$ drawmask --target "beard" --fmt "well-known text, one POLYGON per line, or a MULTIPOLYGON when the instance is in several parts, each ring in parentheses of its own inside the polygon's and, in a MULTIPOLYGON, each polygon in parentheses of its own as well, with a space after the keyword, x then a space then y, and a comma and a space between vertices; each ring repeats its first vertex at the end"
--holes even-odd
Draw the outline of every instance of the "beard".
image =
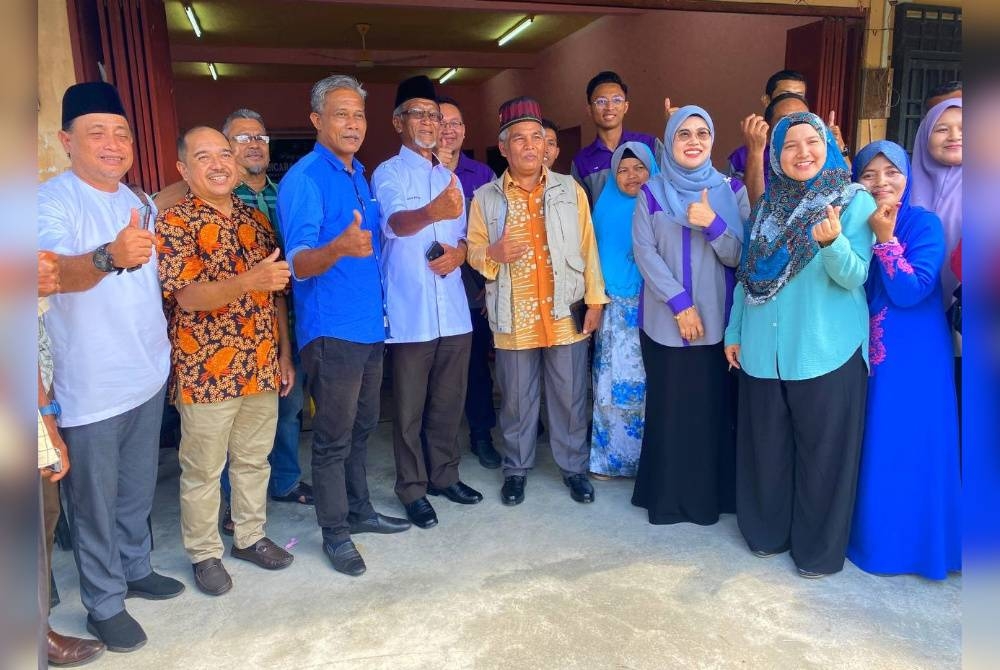
POLYGON ((427 142, 418 138, 414 138, 414 144, 423 149, 427 149, 428 150, 433 149, 437 146, 437 142, 427 142))
POLYGON ((247 173, 251 175, 258 176, 262 174, 266 173, 267 166, 254 166, 246 168, 247 173))

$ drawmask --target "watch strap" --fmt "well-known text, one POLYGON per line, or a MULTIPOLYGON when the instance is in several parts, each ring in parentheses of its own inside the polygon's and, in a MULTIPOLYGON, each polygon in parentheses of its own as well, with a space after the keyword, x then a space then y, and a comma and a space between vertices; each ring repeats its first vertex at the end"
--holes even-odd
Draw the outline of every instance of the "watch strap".
POLYGON ((54 399, 47 405, 39 408, 39 414, 43 416, 52 415, 58 417, 61 413, 61 408, 58 403, 54 399))

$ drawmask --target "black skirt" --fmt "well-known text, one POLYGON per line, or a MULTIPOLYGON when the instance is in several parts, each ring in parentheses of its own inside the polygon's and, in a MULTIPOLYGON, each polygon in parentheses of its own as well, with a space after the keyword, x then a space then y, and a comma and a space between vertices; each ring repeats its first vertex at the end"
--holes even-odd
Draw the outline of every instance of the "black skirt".
POLYGON ((729 372, 722 343, 708 346, 668 347, 657 343, 641 331, 640 336, 647 386, 644 436, 632 504, 647 509, 650 524, 669 524, 687 521, 706 526, 717 522, 721 512, 735 512, 735 377, 729 372))

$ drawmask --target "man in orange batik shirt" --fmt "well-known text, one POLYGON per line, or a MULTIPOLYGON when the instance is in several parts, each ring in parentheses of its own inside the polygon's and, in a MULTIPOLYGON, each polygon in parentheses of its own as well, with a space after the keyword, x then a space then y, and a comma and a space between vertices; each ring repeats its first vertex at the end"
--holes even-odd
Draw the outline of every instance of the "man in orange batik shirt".
POLYGON ((265 215, 246 205, 232 193, 240 178, 230 142, 218 131, 204 126, 189 130, 178 143, 178 169, 191 190, 183 200, 159 215, 156 225, 159 267, 172 347, 172 373, 169 393, 181 416, 182 436, 179 451, 182 538, 193 565, 196 585, 208 595, 221 595, 233 586, 221 560, 224 549, 219 532, 220 474, 228 458, 233 493, 231 505, 235 531, 231 555, 271 570, 287 567, 294 557, 264 535, 269 467, 267 458, 275 436, 279 393, 287 395, 294 382, 284 293, 290 276, 287 262, 280 260, 274 232, 265 215))

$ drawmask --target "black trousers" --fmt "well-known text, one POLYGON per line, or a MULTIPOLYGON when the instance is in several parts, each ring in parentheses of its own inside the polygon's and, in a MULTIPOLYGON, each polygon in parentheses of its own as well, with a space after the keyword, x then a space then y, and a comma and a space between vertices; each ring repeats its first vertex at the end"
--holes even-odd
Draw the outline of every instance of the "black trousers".
POLYGON ((850 531, 864 428, 867 387, 867 369, 859 349, 842 367, 814 379, 791 381, 755 378, 744 373, 740 375, 737 451, 738 463, 737 513, 739 526, 751 550, 778 552, 790 549, 797 568, 827 574, 842 570, 850 531))
POLYGON ((427 342, 391 344, 393 391, 395 406, 393 441, 396 470, 395 493, 404 505, 425 496, 428 484, 444 489, 458 481, 459 455, 457 440, 467 383, 471 333, 438 338, 427 342))
POLYGON ((483 315, 480 308, 470 309, 473 329, 472 335, 465 406, 465 412, 470 431, 471 439, 489 439, 491 430, 496 426, 497 419, 493 399, 493 382, 489 362, 489 355, 492 348, 492 336, 487 317, 483 315))
POLYGON ((312 471, 316 516, 326 542, 338 542, 350 538, 349 520, 363 520, 374 516, 375 512, 370 502, 367 481, 367 439, 377 426, 379 415, 384 343, 361 344, 335 338, 321 337, 310 342, 300 352, 308 390, 315 403, 315 414, 313 418, 312 471))

